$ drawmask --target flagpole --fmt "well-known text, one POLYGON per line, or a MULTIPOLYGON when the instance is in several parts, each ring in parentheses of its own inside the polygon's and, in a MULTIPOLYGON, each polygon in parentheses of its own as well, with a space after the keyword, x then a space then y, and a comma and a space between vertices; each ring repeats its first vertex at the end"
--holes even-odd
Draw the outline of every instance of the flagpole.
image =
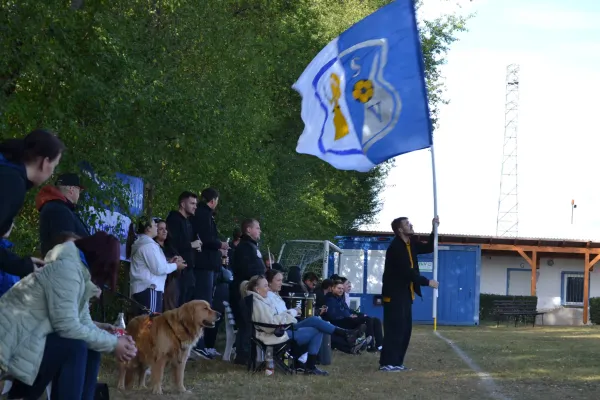
MULTIPOLYGON (((433 196, 434 217, 438 217, 437 200, 437 188, 436 171, 435 162, 434 147, 433 142, 430 148, 432 165, 433 196)), ((438 273, 438 225, 436 222, 433 226, 434 240, 433 263, 433 280, 437 281, 438 273)), ((437 329, 437 311, 438 289, 433 289, 433 307, 432 311, 434 330, 435 332, 437 329)))

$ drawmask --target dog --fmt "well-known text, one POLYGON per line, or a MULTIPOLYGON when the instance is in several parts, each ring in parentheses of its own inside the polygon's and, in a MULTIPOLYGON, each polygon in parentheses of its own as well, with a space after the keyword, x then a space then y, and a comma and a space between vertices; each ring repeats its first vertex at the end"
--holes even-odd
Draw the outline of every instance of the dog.
POLYGON ((133 337, 137 347, 137 356, 127 363, 120 363, 120 368, 118 388, 123 389, 131 387, 134 380, 140 387, 145 388, 146 372, 147 368, 151 368, 151 389, 153 394, 162 394, 162 384, 165 368, 168 364, 173 368, 174 376, 174 383, 178 392, 183 393, 187 391, 184 385, 184 376, 185 368, 191 349, 202 335, 205 328, 213 328, 222 315, 211 308, 208 302, 200 300, 193 300, 176 309, 167 311, 157 316, 151 318, 146 315, 136 317, 131 320, 127 326, 127 333, 133 337))

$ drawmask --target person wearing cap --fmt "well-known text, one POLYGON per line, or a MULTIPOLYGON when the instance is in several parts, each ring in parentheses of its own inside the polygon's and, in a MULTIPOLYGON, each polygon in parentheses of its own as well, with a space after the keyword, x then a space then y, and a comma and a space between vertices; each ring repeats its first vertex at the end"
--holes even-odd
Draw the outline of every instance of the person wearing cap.
POLYGON ((87 226, 76 212, 76 208, 81 192, 84 188, 81 183, 78 175, 73 173, 66 173, 61 175, 57 178, 55 186, 49 185, 42 188, 36 197, 36 207, 40 213, 39 222, 39 228, 41 248, 41 252, 43 256, 53 247, 55 237, 65 232, 70 232, 82 238, 88 237, 90 232, 87 226))

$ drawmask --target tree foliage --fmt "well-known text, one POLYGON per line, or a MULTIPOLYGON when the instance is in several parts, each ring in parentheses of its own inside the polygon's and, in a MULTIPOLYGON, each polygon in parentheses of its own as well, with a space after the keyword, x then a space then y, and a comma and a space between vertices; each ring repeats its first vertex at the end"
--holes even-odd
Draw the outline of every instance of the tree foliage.
MULTIPOLYGON (((367 174, 339 171, 314 157, 295 154, 296 141, 303 128, 299 110, 300 98, 290 87, 310 61, 325 44, 359 20, 390 1, 376 0, 151 0, 45 1, 21 0, 0 0, 0 130, 3 138, 22 135, 37 126, 55 130, 68 146, 59 171, 73 171, 81 160, 89 161, 100 175, 112 176, 116 171, 140 177, 153 186, 153 215, 164 215, 176 206, 177 195, 184 190, 199 191, 208 185, 220 189, 222 196, 217 218, 225 236, 245 217, 260 218, 266 241, 274 250, 283 240, 301 238, 325 239, 372 220, 378 209, 378 196, 390 165, 384 165, 367 174)), ((424 55, 433 111, 442 100, 439 67, 456 31, 463 29, 464 21, 453 16, 425 23, 422 28, 424 55)), ((37 213, 34 209, 31 193, 15 233, 29 252, 37 243, 37 213)), ((116 195, 109 191, 105 199, 116 195)))

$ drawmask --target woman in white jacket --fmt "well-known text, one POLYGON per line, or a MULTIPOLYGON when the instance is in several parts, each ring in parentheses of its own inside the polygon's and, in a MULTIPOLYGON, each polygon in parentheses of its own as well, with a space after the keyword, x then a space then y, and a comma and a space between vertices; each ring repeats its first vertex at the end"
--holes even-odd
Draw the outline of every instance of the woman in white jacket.
MULTIPOLYGON (((153 313, 161 313, 163 308, 163 294, 167 275, 177 270, 185 269, 187 265, 181 257, 176 257, 173 263, 168 263, 161 248, 154 239, 157 235, 157 225, 155 221, 146 217, 141 217, 135 227, 133 223, 130 225, 126 251, 127 256, 130 260, 130 289, 131 297, 153 313)), ((143 314, 147 310, 138 310, 138 314, 143 314)))

